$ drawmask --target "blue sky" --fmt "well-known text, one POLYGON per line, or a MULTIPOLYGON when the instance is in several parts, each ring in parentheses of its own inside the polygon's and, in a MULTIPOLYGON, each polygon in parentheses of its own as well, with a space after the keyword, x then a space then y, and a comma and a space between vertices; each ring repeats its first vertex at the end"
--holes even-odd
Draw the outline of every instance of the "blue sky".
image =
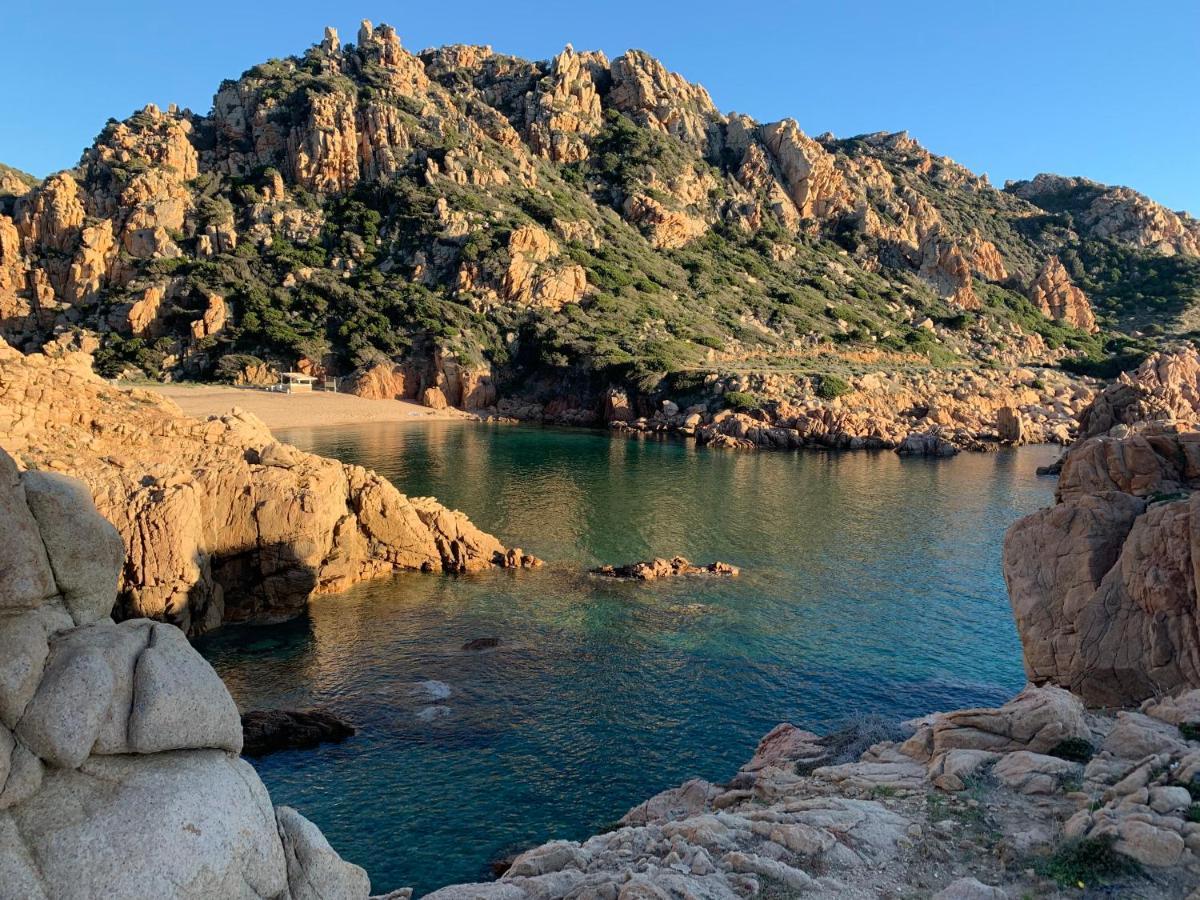
POLYGON ((271 0, 89 3, 9 0, 2 18, 0 160, 40 175, 73 165, 109 117, 123 118, 147 102, 174 103, 207 113, 218 83, 267 58, 297 53, 320 38, 323 25, 332 24, 351 42, 361 17, 393 24, 410 50, 454 42, 491 44, 498 51, 546 59, 568 42, 616 55, 631 47, 643 48, 709 89, 719 108, 769 120, 793 116, 809 134, 906 129, 933 151, 954 158, 997 183, 1048 171, 1131 185, 1173 208, 1200 211, 1200 1, 1137 2, 1104 0, 861 2, 582 2, 495 2, 343 3, 271 0))

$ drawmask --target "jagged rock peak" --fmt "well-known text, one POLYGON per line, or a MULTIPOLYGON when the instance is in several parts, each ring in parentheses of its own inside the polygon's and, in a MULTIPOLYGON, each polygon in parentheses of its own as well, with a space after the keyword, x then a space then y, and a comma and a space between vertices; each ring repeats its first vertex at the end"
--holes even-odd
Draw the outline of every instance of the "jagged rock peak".
POLYGON ((1030 299, 1045 316, 1088 332, 1096 332, 1097 326, 1090 302, 1084 292, 1074 285, 1067 271, 1057 256, 1049 256, 1030 287, 1030 299))
POLYGON ((1004 186, 1006 191, 1051 212, 1069 212, 1074 216, 1075 224, 1086 236, 1096 239, 1107 239, 1168 255, 1200 256, 1200 221, 1183 211, 1173 211, 1129 187, 1107 185, 1085 178, 1042 173, 1027 181, 1010 181, 1004 186))

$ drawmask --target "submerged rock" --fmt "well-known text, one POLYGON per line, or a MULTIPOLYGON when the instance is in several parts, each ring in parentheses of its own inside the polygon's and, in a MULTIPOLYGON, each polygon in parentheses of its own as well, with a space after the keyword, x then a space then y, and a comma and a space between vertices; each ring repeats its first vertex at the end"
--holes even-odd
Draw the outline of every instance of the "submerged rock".
POLYGON ((717 561, 704 566, 695 566, 682 556, 675 556, 669 560, 660 558, 615 567, 610 565, 606 565, 589 570, 591 574, 622 579, 647 581, 667 577, 698 575, 717 575, 735 577, 740 574, 740 569, 728 563, 717 561))
POLYGON ((358 732, 354 726, 326 710, 315 709, 311 710, 255 710, 241 714, 244 756, 259 756, 290 749, 308 749, 327 742, 341 742, 358 732))
POLYGON ((484 637, 468 640, 463 644, 461 649, 465 651, 476 651, 497 648, 501 643, 499 638, 493 637, 484 637))
POLYGON ((427 680, 416 683, 412 687, 409 693, 413 696, 436 702, 447 699, 452 695, 452 687, 445 682, 437 680, 427 680))

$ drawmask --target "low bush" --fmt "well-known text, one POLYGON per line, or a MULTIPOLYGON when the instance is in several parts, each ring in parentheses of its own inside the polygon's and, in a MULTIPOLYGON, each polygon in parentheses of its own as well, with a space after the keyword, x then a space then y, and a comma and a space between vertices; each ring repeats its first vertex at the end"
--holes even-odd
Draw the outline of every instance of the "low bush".
POLYGON ((851 392, 853 389, 849 383, 840 377, 832 374, 821 375, 816 391, 817 395, 822 399, 831 400, 851 392))
POLYGON ((752 412, 761 409, 761 401, 754 395, 747 392, 735 391, 725 393, 724 399, 726 406, 738 412, 752 412))
POLYGON ((1116 852, 1113 848, 1115 841, 1113 836, 1097 838, 1084 838, 1063 843, 1052 854, 1035 865, 1035 870, 1044 877, 1050 878, 1063 886, 1083 887, 1103 883, 1111 879, 1136 873, 1141 870, 1134 861, 1116 852))

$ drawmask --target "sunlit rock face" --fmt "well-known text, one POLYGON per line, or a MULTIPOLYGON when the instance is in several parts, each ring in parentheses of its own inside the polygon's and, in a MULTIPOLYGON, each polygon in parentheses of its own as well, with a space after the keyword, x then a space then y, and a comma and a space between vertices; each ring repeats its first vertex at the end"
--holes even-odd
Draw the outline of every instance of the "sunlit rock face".
POLYGON ((1200 605, 1193 565, 1198 554, 1197 487, 1200 483, 1200 435, 1166 423, 1148 423, 1132 429, 1122 424, 1106 435, 1089 438, 1074 446, 1063 463, 1056 505, 1018 521, 1007 534, 1004 547, 1004 570, 1030 679, 1062 684, 1095 705, 1124 705, 1183 688, 1200 686, 1200 605))
POLYGON ((312 593, 337 591, 361 580, 405 569, 457 572, 535 564, 533 558, 505 546, 432 498, 408 498, 372 471, 299 451, 274 439, 259 419, 238 410, 206 422, 184 417, 173 403, 151 392, 118 390, 92 374, 88 358, 80 353, 53 359, 42 354, 23 355, 5 346, 0 347, 0 445, 22 461, 22 466, 66 472, 84 481, 101 513, 116 526, 124 544, 125 563, 120 569, 116 611, 119 618, 147 617, 171 622, 193 635, 228 621, 278 622, 300 614, 312 593))

